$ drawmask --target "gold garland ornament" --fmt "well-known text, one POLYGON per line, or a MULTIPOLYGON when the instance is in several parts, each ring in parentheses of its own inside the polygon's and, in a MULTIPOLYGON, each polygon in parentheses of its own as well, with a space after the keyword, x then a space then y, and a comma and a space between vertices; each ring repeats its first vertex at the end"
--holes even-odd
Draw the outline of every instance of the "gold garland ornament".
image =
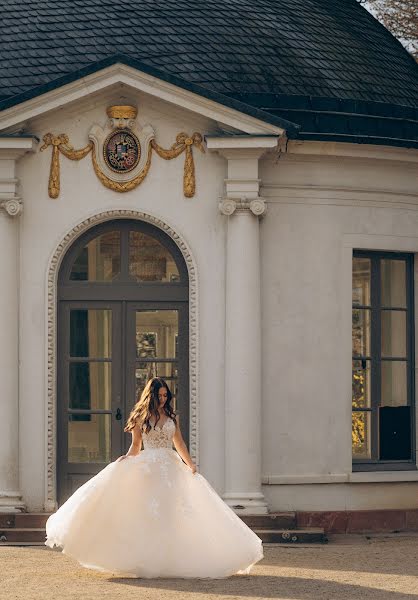
POLYGON ((186 133, 182 132, 176 136, 176 142, 167 150, 160 147, 155 140, 151 140, 151 146, 160 157, 166 160, 170 160, 178 156, 185 151, 185 157, 183 183, 184 196, 190 198, 194 196, 196 188, 195 169, 192 150, 192 146, 196 146, 201 152, 205 152, 203 145, 203 139, 201 133, 194 132, 190 138, 186 133))
MULTIPOLYGON (((54 136, 51 132, 43 136, 43 142, 40 152, 52 145, 52 153, 48 189, 49 196, 54 199, 58 198, 60 191, 60 166, 59 157, 60 153, 70 160, 81 160, 91 152, 94 171, 103 185, 117 192, 126 192, 134 189, 144 180, 150 169, 153 149, 163 160, 172 160, 184 152, 185 156, 183 182, 184 197, 191 198, 195 195, 196 187, 195 167, 192 149, 194 146, 204 153, 202 134, 195 132, 190 136, 181 131, 176 137, 176 142, 168 149, 164 149, 152 138, 149 143, 147 153, 147 160, 143 169, 138 175, 129 181, 121 182, 112 180, 104 173, 98 164, 94 150, 94 142, 90 142, 86 147, 76 150, 69 143, 69 137, 65 134, 54 136)), ((122 116, 126 116, 125 110, 122 116)))
POLYGON ((86 156, 93 148, 93 144, 90 142, 85 148, 78 150, 74 150, 72 146, 69 145, 69 137, 65 134, 60 134, 54 137, 52 133, 47 133, 43 138, 44 143, 40 149, 41 152, 51 145, 53 149, 51 160, 50 172, 48 190, 49 196, 54 199, 58 198, 60 191, 60 169, 59 154, 60 152, 69 159, 74 160, 80 160, 86 156))

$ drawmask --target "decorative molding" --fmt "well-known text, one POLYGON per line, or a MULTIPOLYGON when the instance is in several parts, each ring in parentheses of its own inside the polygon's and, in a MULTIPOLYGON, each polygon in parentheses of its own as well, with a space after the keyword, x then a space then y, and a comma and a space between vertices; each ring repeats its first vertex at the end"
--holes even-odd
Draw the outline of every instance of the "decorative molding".
POLYGON ((363 162, 368 159, 375 160, 382 160, 406 162, 411 162, 415 164, 418 162, 418 150, 411 148, 403 148, 344 142, 321 141, 299 140, 289 140, 286 151, 286 155, 297 155, 316 156, 320 161, 327 157, 339 157, 352 158, 363 162))
POLYGON ((89 139, 93 144, 93 163, 96 174, 104 185, 116 191, 127 191, 126 184, 131 184, 130 190, 135 188, 146 176, 151 165, 150 142, 155 138, 155 132, 152 126, 148 124, 143 127, 139 126, 136 120, 137 108, 132 106, 111 106, 106 109, 109 119, 105 126, 93 125, 88 134, 89 139), (132 137, 132 141, 136 148, 138 155, 137 163, 124 170, 112 168, 105 156, 108 141, 115 135, 124 134, 132 137), (122 184, 120 189, 113 183, 122 184))
POLYGON ((126 192, 135 189, 146 177, 150 169, 153 149, 162 159, 170 160, 185 152, 183 183, 184 196, 190 198, 195 195, 196 184, 194 160, 192 151, 193 145, 204 153, 203 136, 195 131, 191 136, 183 132, 179 133, 174 144, 168 149, 161 148, 155 140, 155 133, 150 124, 140 127, 135 120, 137 109, 131 106, 112 106, 107 108, 107 113, 110 118, 105 127, 94 125, 89 132, 89 145, 77 151, 69 143, 69 138, 65 133, 55 136, 51 133, 44 134, 41 152, 52 145, 52 151, 48 191, 50 198, 57 199, 60 192, 60 168, 59 157, 60 153, 72 160, 81 160, 91 152, 93 165, 97 177, 105 187, 117 192, 126 192), (111 142, 116 136, 120 137, 115 141, 111 142))
POLYGON ((226 198, 221 199, 218 206, 221 213, 226 216, 231 216, 236 211, 248 211, 257 217, 262 216, 266 213, 267 207, 264 199, 260 197, 249 199, 243 198, 239 199, 226 197, 226 198))
POLYGON ((21 215, 23 211, 23 204, 21 198, 15 195, 14 197, 7 199, 0 200, 0 209, 3 209, 8 215, 12 217, 16 217, 21 215))
POLYGON ((23 208, 23 204, 22 199, 18 193, 19 180, 16 176, 17 161, 28 152, 33 152, 37 144, 37 139, 32 136, 27 137, 9 136, 0 138, 0 212, 3 211, 10 217, 16 217, 22 214, 23 208))
POLYGON ((196 265, 190 249, 182 237, 167 224, 158 217, 139 211, 128 209, 113 209, 96 214, 84 220, 69 231, 56 248, 50 260, 47 279, 47 403, 46 470, 47 475, 46 486, 46 498, 44 507, 45 511, 54 511, 57 505, 56 494, 56 418, 57 392, 56 388, 57 326, 57 284, 59 271, 62 260, 66 253, 77 238, 86 231, 94 226, 112 219, 135 219, 144 221, 157 227, 169 235, 179 248, 185 260, 187 266, 189 279, 189 372, 190 394, 190 434, 189 451, 194 461, 199 465, 199 444, 198 365, 198 286, 196 265))

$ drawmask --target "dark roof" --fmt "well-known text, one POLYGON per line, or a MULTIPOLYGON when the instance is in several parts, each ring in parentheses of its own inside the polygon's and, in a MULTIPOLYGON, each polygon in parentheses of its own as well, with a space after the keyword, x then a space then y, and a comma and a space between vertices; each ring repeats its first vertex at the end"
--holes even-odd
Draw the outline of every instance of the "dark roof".
POLYGON ((397 40, 354 0, 125 0, 121 2, 101 0, 1 0, 2 16, 0 28, 0 109, 16 104, 118 60, 155 74, 162 78, 270 121, 283 124, 283 118, 302 125, 300 134, 290 127, 292 136, 342 136, 355 141, 369 141, 405 145, 418 145, 418 66, 397 40))

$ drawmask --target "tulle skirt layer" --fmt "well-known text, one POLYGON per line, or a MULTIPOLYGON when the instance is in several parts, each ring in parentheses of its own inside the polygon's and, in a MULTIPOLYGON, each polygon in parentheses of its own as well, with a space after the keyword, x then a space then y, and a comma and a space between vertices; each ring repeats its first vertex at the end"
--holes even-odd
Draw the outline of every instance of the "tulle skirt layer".
POLYGON ((62 547, 64 553, 78 560, 83 566, 120 575, 139 577, 223 578, 236 573, 249 573, 252 566, 263 557, 262 541, 224 502, 201 474, 192 473, 173 449, 144 449, 139 455, 111 463, 81 487, 47 520, 45 545, 62 547))

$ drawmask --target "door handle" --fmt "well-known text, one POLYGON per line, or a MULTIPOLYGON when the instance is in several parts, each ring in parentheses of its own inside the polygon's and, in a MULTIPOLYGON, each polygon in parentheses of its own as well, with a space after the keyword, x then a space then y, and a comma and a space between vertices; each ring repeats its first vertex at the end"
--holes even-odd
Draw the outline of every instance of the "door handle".
POLYGON ((122 413, 120 408, 118 408, 115 415, 116 420, 120 421, 122 418, 122 413))

